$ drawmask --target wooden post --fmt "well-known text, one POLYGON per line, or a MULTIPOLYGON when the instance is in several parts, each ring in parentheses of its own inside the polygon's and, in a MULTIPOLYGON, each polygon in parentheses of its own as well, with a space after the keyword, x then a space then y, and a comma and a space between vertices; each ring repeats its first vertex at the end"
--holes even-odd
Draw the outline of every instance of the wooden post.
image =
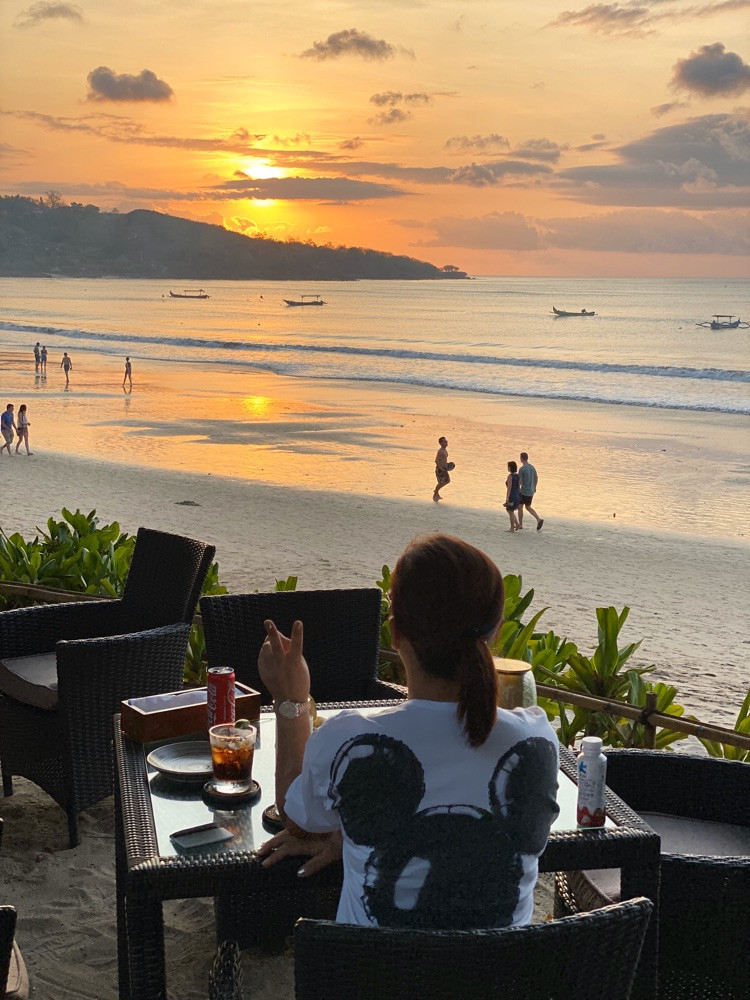
POLYGON ((645 719, 644 724, 644 740, 645 748, 650 749, 655 749, 656 731, 656 726, 652 721, 651 717, 657 708, 657 696, 655 692, 647 692, 645 700, 645 704, 644 715, 645 719))

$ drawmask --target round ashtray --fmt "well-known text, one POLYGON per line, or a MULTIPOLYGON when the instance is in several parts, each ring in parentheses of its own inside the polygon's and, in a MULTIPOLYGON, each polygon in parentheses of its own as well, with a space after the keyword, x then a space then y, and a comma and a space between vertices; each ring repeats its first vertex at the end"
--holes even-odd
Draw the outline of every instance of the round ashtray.
POLYGON ((203 789, 203 793, 206 798, 215 802, 219 802, 226 807, 232 804, 242 804, 257 800, 261 792, 261 788, 258 782, 253 778, 251 786, 246 792, 227 793, 216 790, 213 786, 212 780, 205 783, 203 789))
POLYGON ((278 811, 275 803, 263 809, 262 818, 263 825, 269 832, 278 833, 284 829, 284 823, 278 811))
POLYGON ((147 755, 147 763, 169 780, 182 783, 192 783, 203 782, 212 777, 213 770, 210 743, 203 741, 187 741, 158 747, 147 755))

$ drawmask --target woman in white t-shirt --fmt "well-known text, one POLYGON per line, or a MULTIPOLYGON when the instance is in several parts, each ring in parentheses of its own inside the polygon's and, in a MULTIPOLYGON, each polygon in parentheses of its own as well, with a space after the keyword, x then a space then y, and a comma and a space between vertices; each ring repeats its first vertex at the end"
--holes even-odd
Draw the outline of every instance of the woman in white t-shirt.
POLYGON ((448 929, 518 925, 530 922, 539 859, 557 811, 558 742, 544 712, 537 707, 509 712, 496 707, 496 677, 489 645, 501 625, 504 595, 501 573, 487 555, 457 538, 434 534, 411 544, 399 559, 391 579, 391 634, 406 669, 409 698, 397 706, 367 712, 346 709, 309 735, 309 673, 302 653, 303 625, 296 621, 290 638, 281 635, 270 621, 258 661, 261 677, 273 695, 277 718, 276 800, 287 827, 259 850, 266 866, 292 854, 310 857, 298 873, 306 877, 343 854, 344 880, 337 918, 342 923, 448 929))

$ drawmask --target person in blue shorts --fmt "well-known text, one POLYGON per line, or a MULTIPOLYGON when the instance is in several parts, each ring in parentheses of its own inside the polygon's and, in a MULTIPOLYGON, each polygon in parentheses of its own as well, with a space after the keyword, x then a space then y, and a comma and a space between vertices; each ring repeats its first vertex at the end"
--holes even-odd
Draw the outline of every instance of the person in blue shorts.
POLYGON ((8 403, 5 410, 0 416, 0 430, 5 443, 0 448, 0 453, 7 448, 9 456, 11 453, 11 444, 14 438, 16 429, 14 413, 14 404, 8 403))

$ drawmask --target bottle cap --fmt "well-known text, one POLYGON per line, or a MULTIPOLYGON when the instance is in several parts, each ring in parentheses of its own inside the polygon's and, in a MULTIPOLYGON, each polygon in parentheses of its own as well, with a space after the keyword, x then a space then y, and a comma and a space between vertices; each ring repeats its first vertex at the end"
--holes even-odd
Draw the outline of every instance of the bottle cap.
POLYGON ((602 749, 602 740, 600 737, 592 736, 582 738, 581 743, 582 752, 601 753, 602 749))

